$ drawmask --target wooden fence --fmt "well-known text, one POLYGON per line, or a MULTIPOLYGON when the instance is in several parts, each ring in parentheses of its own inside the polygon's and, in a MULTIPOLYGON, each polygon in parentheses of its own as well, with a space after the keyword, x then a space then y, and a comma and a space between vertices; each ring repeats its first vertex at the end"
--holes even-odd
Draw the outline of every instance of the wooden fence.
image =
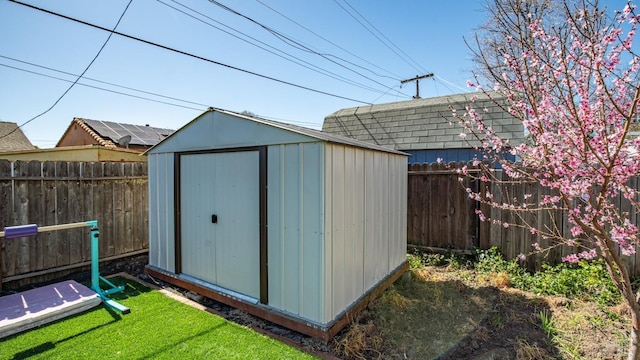
MULTIPOLYGON (((148 249, 148 198, 147 163, 45 162, 33 161, 29 162, 0 160, 0 228, 24 224, 53 225, 98 219, 100 230, 100 256, 103 261, 145 253, 148 249)), ((480 221, 475 213, 480 205, 468 197, 465 188, 480 189, 481 183, 464 177, 462 184, 458 175, 452 168, 462 164, 420 164, 409 166, 408 187, 408 244, 415 247, 467 251, 477 248, 486 249, 492 246, 500 247, 507 260, 531 251, 533 242, 541 241, 527 230, 513 227, 506 228, 480 221)), ((3 283, 11 282, 21 285, 34 281, 45 281, 90 264, 90 253, 88 229, 72 229, 61 231, 40 233, 35 237, 1 240, 0 265, 0 290, 3 283)), ((534 188, 529 184, 510 185, 497 188, 495 184, 490 184, 492 193, 520 197, 527 193, 539 198, 545 194, 543 189, 534 188)), ((569 229, 565 214, 560 211, 528 219, 539 228, 554 226, 568 233, 569 229)), ((536 256, 529 258, 527 265, 533 269, 537 269, 542 261, 557 263, 561 257, 575 251, 567 246, 555 248, 546 257, 536 256)), ((485 207, 482 212, 505 222, 512 222, 511 213, 485 207)), ((628 258, 630 273, 640 276, 640 253, 628 258)), ((620 200, 621 210, 630 212, 636 224, 640 224, 640 218, 626 201, 620 200)), ((640 189, 640 182, 637 178, 633 184, 640 189)))
POLYGON ((469 198, 464 189, 468 186, 476 187, 469 179, 464 179, 464 184, 460 184, 458 176, 445 164, 413 164, 409 166, 407 207, 408 205, 408 213, 407 224, 408 244, 426 248, 470 250, 480 246, 480 240, 478 231, 479 223, 478 217, 475 213, 477 203, 469 198))
MULTIPOLYGON (((148 216, 147 163, 118 163, 33 161, 29 162, 0 160, 0 228, 17 225, 36 224, 40 226, 97 220, 100 232, 99 245, 100 259, 105 260, 145 253, 148 249, 148 216)), ((91 261, 89 230, 83 228, 41 233, 33 237, 10 239, 2 239, 0 284, 12 281, 23 285, 32 281, 34 277, 39 281, 45 281, 56 276, 60 276, 60 272, 88 265, 91 261)))
MULTIPOLYGON (((455 170, 466 164, 409 164, 408 189, 408 246, 436 250, 444 249, 468 252, 475 248, 486 249, 498 245, 506 259, 512 259, 523 253, 531 253, 533 249, 532 244, 538 242, 543 248, 549 244, 525 228, 514 226, 506 228, 498 224, 480 221, 475 212, 479 208, 485 214, 501 223, 518 223, 522 221, 515 218, 512 212, 499 210, 479 203, 469 198, 465 188, 483 192, 488 189, 495 196, 494 200, 501 202, 500 196, 522 199, 525 193, 531 195, 530 202, 538 202, 550 190, 535 184, 507 184, 485 183, 465 177, 461 178, 455 170)), ((564 212, 560 210, 550 212, 525 214, 524 220, 539 229, 554 228, 566 236, 570 236, 570 225, 564 212)), ((562 257, 575 252, 577 249, 567 246, 558 246, 546 253, 530 256, 525 264, 532 270, 540 269, 541 262, 556 264, 560 262, 562 257)), ((628 201, 621 197, 616 200, 621 211, 629 213, 633 224, 640 225, 640 214, 637 214, 628 201)), ((640 276, 640 253, 629 257, 625 257, 631 274, 640 276)), ((633 179, 630 185, 640 190, 640 179, 633 179)), ((505 176, 501 171, 495 171, 498 178, 505 176)), ((479 170, 470 168, 471 172, 479 170)))

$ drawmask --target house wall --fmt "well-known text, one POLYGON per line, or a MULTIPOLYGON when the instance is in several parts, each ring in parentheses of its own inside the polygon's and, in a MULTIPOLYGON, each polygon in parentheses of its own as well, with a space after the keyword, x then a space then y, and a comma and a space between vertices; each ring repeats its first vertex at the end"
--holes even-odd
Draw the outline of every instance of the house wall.
POLYGON ((325 148, 325 238, 324 251, 326 255, 324 269, 325 302, 324 307, 325 322, 335 319, 338 315, 405 261, 406 251, 406 241, 407 161, 406 156, 374 151, 346 146, 327 144, 325 148))
MULTIPOLYGON (((408 159, 408 164, 436 163, 441 158, 445 163, 456 162, 467 162, 474 159, 483 159, 482 154, 471 148, 449 148, 445 149, 433 149, 411 150, 403 150, 410 155, 408 159)), ((515 156, 505 153, 503 156, 506 160, 515 161, 515 156)))
POLYGON ((58 143, 57 147, 88 145, 100 144, 100 143, 77 124, 75 122, 70 129, 65 133, 58 143))
POLYGON ((20 160, 25 161, 37 160, 38 161, 63 161, 106 162, 143 162, 147 161, 147 157, 135 152, 130 151, 105 148, 101 146, 73 146, 56 148, 15 151, 0 153, 0 159, 6 159, 12 161, 20 160))
POLYGON ((269 146, 267 151, 268 163, 268 181, 267 206, 268 228, 268 275, 269 305, 277 309, 317 323, 326 323, 326 318, 322 312, 324 299, 323 292, 323 269, 325 257, 323 250, 324 236, 322 223, 324 200, 323 174, 324 168, 324 144, 320 142, 269 146))

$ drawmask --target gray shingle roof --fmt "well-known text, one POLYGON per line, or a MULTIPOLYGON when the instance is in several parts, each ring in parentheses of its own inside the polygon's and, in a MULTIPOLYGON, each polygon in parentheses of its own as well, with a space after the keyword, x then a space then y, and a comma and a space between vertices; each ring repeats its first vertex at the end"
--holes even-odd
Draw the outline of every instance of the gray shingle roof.
POLYGON ((86 125, 90 127, 93 131, 103 138, 111 140, 113 143, 117 144, 119 139, 127 135, 131 136, 130 144, 135 145, 153 146, 175 131, 175 130, 151 127, 138 125, 118 123, 109 121, 92 120, 88 119, 82 119, 86 125))
POLYGON ((459 114, 464 114, 466 105, 471 105, 481 113, 487 126, 492 126, 499 136, 510 140, 512 144, 519 144, 525 139, 522 123, 507 113, 486 96, 482 94, 474 93, 420 99, 343 109, 327 116, 324 121, 322 131, 345 136, 397 150, 441 149, 450 148, 467 148, 471 146, 459 136, 464 130, 453 116, 449 106, 453 106, 459 114), (472 104, 470 100, 474 94, 479 98, 472 104))
POLYGON ((34 149, 33 145, 18 126, 16 123, 10 122, 0 122, 0 151, 28 150, 34 149))

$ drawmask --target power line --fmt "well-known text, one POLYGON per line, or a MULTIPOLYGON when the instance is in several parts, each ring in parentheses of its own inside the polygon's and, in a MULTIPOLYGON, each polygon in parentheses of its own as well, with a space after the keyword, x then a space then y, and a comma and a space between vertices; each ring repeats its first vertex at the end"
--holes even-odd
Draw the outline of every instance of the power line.
MULTIPOLYGON (((83 79, 106 84, 111 86, 118 87, 155 96, 191 104, 199 105, 203 108, 196 108, 154 99, 113 90, 78 82, 76 85, 112 93, 124 96, 163 104, 198 111, 203 111, 208 108, 213 108, 213 106, 173 97, 120 85, 91 78, 83 77, 83 79)), ((57 80, 71 83, 73 81, 50 75, 5 64, 0 63, 0 66, 57 80)), ((266 119, 275 120, 288 123, 306 125, 312 125, 317 126, 318 124, 314 122, 309 122, 286 119, 259 114, 255 116, 266 119)), ((0 55, 0 57, 27 64, 33 66, 69 75, 77 76, 77 75, 48 67, 39 65, 5 56, 0 55)))
MULTIPOLYGON (((121 85, 84 76, 83 79, 92 81, 112 86, 134 91, 163 98, 182 102, 201 106, 205 108, 211 107, 211 105, 200 103, 164 95, 121 85)), ((44 66, 10 57, 6 56, 0 54, 0 58, 3 58, 32 66, 75 77, 79 75, 44 66)), ((1 65, 6 67, 47 77, 58 80, 69 82, 71 81, 64 79, 15 67, 5 65, 1 65)), ((78 84, 81 85, 101 90, 113 92, 113 91, 106 89, 80 83, 78 84)), ((146 100, 155 101, 155 100, 139 97, 146 100)), ((127 95, 127 94, 118 92, 118 94, 127 95)), ((194 109, 196 108, 185 107, 189 109, 194 109)), ((167 104, 178 106, 174 104, 169 103, 167 104)))
POLYGON ((332 56, 337 58, 350 64, 361 68, 368 71, 377 76, 382 77, 386 77, 393 80, 400 81, 401 76, 397 75, 390 71, 378 66, 375 64, 359 56, 335 43, 311 30, 303 25, 287 16, 281 12, 266 4, 260 0, 255 0, 259 3, 274 12, 300 27, 319 38, 338 48, 343 51, 376 68, 394 76, 394 77, 378 74, 371 70, 331 54, 327 54, 328 56, 332 56))
POLYGON ((356 74, 364 78, 388 89, 392 88, 344 65, 336 61, 331 59, 325 54, 316 51, 296 40, 266 25, 223 4, 215 0, 209 0, 209 2, 233 14, 241 17, 257 25, 270 33, 285 43, 300 50, 320 56, 330 62, 356 74))
POLYGON ((371 91, 381 93, 382 91, 360 83, 356 82, 334 73, 319 67, 283 51, 261 41, 236 29, 234 29, 214 19, 175 0, 170 0, 173 2, 209 20, 221 25, 261 44, 274 50, 274 51, 268 49, 214 25, 185 12, 160 0, 155 0, 158 2, 182 14, 229 35, 263 50, 277 56, 301 66, 339 81, 371 91), (276 53, 276 51, 291 57, 288 58, 283 55, 276 53), (292 60, 291 58, 296 59, 297 61, 292 60))
MULTIPOLYGON (((117 94, 121 95, 154 102, 188 109, 204 111, 204 109, 185 106, 168 102, 126 93, 104 88, 87 84, 76 82, 75 85, 77 85, 117 94)), ((73 81, 54 76, 41 73, 5 64, 0 63, 0 66, 37 75, 57 80, 66 82, 73 83, 73 81)), ((155 94, 155 96, 166 97, 161 95, 155 94)), ((120 85, 111 84, 109 85, 116 86, 120 85)), ((136 91, 145 92, 141 90, 134 90, 136 91)), ((189 102, 185 100, 178 100, 180 101, 189 102)), ((205 105, 204 108, 211 107, 205 105)), ((91 80, 94 81, 99 81, 97 80, 91 80)))
POLYGON ((434 80, 436 80, 442 82, 450 91, 454 92, 447 86, 445 85, 450 85, 457 88, 458 89, 462 90, 463 92, 467 92, 471 91, 467 88, 464 88, 457 85, 453 83, 448 81, 440 76, 434 75, 434 80))
POLYGON ((74 86, 82 77, 89 69, 101 53, 111 38, 115 30, 118 26, 127 11, 133 0, 130 0, 120 16, 117 22, 112 30, 104 29, 110 32, 107 38, 102 45, 99 50, 84 70, 76 79, 63 93, 48 109, 25 122, 18 126, 8 133, 4 135, 0 136, 0 139, 4 138, 10 135, 22 127, 43 115, 47 113, 55 107, 74 86))
MULTIPOLYGON (((337 0, 333 0, 337 5, 357 22, 371 34, 390 50, 406 63, 412 67, 417 71, 420 72, 424 71, 424 69, 418 69, 415 65, 411 63, 394 49, 390 46, 368 27, 363 23, 354 15, 350 11, 340 4, 337 0)), ((377 31, 383 34, 370 24, 365 18, 356 11, 362 18, 366 21, 377 31)), ((347 2, 347 5, 351 6, 347 2)))
POLYGON ((352 6, 347 0, 342 0, 353 10, 376 31, 383 37, 394 47, 411 61, 425 72, 429 72, 425 69, 417 62, 406 53, 387 37, 378 29, 365 17, 352 6))
POLYGON ((157 47, 162 49, 207 62, 234 70, 242 72, 276 82, 291 86, 332 97, 338 98, 364 104, 371 104, 367 102, 351 98, 330 93, 272 77, 234 66, 226 64, 197 55, 163 45, 147 40, 142 39, 134 36, 107 29, 101 26, 58 13, 16 0, 8 0, 14 3, 24 6, 49 14, 53 15, 75 22, 98 29, 111 32, 117 35, 133 40, 157 47))

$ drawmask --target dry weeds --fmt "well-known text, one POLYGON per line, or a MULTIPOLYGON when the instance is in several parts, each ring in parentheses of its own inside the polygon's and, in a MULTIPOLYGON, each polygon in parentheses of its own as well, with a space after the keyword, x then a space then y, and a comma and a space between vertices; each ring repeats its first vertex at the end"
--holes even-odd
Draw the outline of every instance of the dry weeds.
POLYGON ((499 273, 483 276, 435 267, 425 267, 400 280, 368 308, 357 320, 334 341, 335 354, 346 359, 506 359, 522 360, 545 359, 624 359, 627 340, 626 325, 631 314, 623 305, 601 310, 595 303, 585 303, 560 297, 543 297, 511 288, 506 275, 499 273), (554 329, 551 333, 544 330, 544 321, 554 329))

